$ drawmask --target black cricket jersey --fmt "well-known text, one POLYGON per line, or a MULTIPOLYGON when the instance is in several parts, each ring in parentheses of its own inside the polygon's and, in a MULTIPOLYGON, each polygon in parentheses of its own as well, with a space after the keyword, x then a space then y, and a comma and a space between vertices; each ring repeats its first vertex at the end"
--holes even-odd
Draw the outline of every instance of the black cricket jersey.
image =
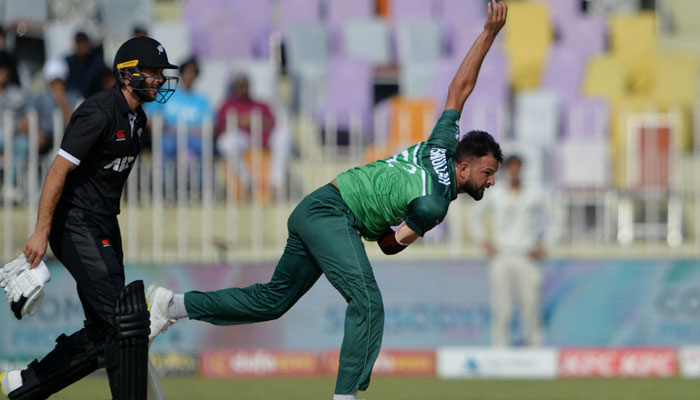
POLYGON ((64 134, 58 155, 79 166, 67 175, 62 195, 57 208, 65 210, 74 206, 104 215, 113 216, 119 214, 120 197, 127 178, 141 149, 141 135, 146 124, 146 116, 140 106, 132 113, 119 87, 115 85, 112 89, 97 94, 84 101, 73 114, 64 134))

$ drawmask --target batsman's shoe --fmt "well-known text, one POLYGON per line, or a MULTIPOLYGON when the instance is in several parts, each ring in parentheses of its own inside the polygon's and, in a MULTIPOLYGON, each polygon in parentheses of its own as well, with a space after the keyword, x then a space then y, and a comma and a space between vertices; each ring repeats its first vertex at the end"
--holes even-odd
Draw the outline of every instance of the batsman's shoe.
POLYGON ((152 284, 148 288, 146 292, 146 298, 150 313, 150 330, 149 341, 151 341, 159 334, 168 330, 170 326, 176 322, 176 319, 171 318, 168 311, 169 305, 174 295, 172 291, 152 284))
POLYGON ((20 370, 16 370, 8 371, 4 370, 0 372, 0 391, 3 399, 8 398, 9 394, 17 389, 22 386, 22 379, 20 370))

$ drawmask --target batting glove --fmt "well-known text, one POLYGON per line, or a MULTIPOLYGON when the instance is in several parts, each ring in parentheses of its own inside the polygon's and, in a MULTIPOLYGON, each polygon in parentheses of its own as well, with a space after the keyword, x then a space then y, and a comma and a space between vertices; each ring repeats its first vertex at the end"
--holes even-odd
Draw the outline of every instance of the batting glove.
POLYGON ((38 267, 33 269, 27 267, 23 269, 21 273, 10 279, 4 288, 12 311, 17 319, 21 319, 25 315, 35 315, 43 299, 44 295, 43 287, 50 279, 50 272, 44 263, 41 261, 38 267))

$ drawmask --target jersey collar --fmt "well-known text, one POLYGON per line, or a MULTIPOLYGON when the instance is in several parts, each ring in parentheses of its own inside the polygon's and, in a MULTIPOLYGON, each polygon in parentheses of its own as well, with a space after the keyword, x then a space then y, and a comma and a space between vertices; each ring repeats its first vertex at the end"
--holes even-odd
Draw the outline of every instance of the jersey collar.
POLYGON ((451 176, 451 183, 449 193, 451 201, 456 199, 458 195, 457 190, 457 183, 455 166, 453 161, 449 161, 449 172, 451 176))

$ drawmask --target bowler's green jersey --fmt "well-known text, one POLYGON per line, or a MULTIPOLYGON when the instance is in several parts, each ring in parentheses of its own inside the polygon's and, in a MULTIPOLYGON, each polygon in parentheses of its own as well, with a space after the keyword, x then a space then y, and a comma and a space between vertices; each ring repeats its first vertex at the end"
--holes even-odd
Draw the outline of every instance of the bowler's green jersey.
POLYGON ((446 215, 450 202, 457 197, 457 191, 453 158, 458 144, 460 112, 454 110, 445 110, 435 126, 427 141, 418 143, 391 157, 350 169, 338 175, 336 181, 342 197, 350 209, 360 220, 363 226, 362 235, 368 240, 377 240, 389 227, 398 225, 404 221, 410 228, 421 236, 441 222, 446 215))

